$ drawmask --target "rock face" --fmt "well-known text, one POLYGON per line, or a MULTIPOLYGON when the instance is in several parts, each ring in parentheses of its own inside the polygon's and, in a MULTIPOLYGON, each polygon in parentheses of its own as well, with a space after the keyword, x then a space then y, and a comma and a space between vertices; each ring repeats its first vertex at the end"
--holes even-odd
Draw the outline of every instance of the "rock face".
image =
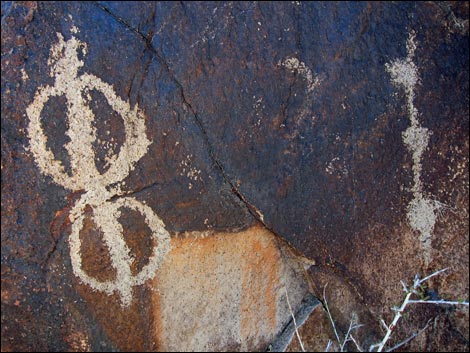
MULTIPOLYGON (((468 299, 469 287, 469 183, 469 85, 468 2, 336 3, 273 2, 267 3, 80 2, 7 2, 2 2, 2 350, 266 350, 291 320, 285 292, 294 313, 300 312, 308 295, 326 296, 339 330, 346 331, 353 313, 363 325, 356 335, 365 348, 382 337, 379 318, 389 321, 402 297, 400 281, 448 267, 447 274, 434 278, 425 293, 433 298, 468 299)), ((468 350, 468 310, 418 304, 403 318, 392 339, 396 343, 423 327, 431 318, 433 324, 407 347, 413 350, 468 350)), ((301 330, 307 348, 320 350, 333 335, 320 305, 301 330)))

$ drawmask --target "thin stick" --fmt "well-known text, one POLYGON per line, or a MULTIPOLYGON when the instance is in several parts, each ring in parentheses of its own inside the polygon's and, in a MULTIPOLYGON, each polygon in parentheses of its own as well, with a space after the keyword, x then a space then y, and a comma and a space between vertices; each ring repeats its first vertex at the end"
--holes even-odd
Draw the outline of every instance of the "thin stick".
POLYGON ((326 310, 333 328, 336 338, 338 343, 341 344, 341 340, 340 339, 333 319, 329 309, 327 301, 325 292, 327 287, 328 283, 327 283, 324 288, 323 293, 323 298, 326 310))
POLYGON ((432 319, 429 319, 427 323, 422 329, 417 332, 414 333, 409 337, 403 341, 399 343, 393 347, 387 350, 387 352, 391 352, 397 349, 406 344, 418 336, 426 330, 429 326, 432 319))
MULTIPOLYGON (((344 352, 344 348, 347 342, 353 340, 351 335, 352 331, 363 326, 364 325, 358 324, 356 322, 357 318, 354 314, 352 318, 351 318, 349 327, 342 344, 340 342, 340 351, 343 352, 344 352)), ((357 347, 357 343, 355 341, 356 345, 357 347)))
POLYGON ((454 301, 436 300, 432 300, 434 301, 428 300, 409 300, 408 303, 411 304, 421 303, 432 304, 437 304, 456 305, 462 305, 469 306, 469 302, 463 301, 454 301))
POLYGON ((293 320, 295 331, 296 334, 300 345, 303 353, 305 350, 301 339, 298 330, 295 317, 293 313, 292 308, 290 304, 288 295, 287 290, 288 289, 284 288, 288 306, 293 320))
MULTIPOLYGON (((415 277, 413 283, 413 285, 407 288, 406 284, 402 281, 401 283, 406 294, 405 298, 402 304, 399 308, 392 308, 396 313, 393 320, 391 324, 387 326, 382 320, 386 329, 386 333, 384 337, 380 343, 374 344, 370 346, 369 350, 371 351, 377 347, 377 352, 381 352, 389 339, 400 318, 401 318, 405 309, 408 304, 424 303, 431 304, 468 305, 468 302, 450 301, 438 300, 434 301, 420 300, 411 300, 410 297, 414 294, 418 294, 418 288, 425 282, 431 278, 440 274, 449 269, 445 268, 437 271, 429 275, 422 279, 421 280, 417 274, 415 277)), ((406 344, 402 342, 401 345, 406 344)))
POLYGON ((352 340, 359 352, 363 352, 363 348, 360 345, 352 335, 350 335, 351 340, 352 340))
POLYGON ((389 339, 391 334, 397 323, 402 316, 402 314, 405 308, 408 303, 413 292, 409 291, 411 292, 408 292, 400 308, 397 309, 396 312, 395 316, 391 324, 387 327, 387 331, 386 334, 381 342, 377 344, 372 345, 369 350, 371 350, 376 347, 377 347, 377 352, 382 352, 383 348, 389 339))
POLYGON ((434 276, 439 275, 439 274, 448 270, 448 268, 444 268, 444 269, 439 270, 431 274, 419 281, 420 283, 418 284, 421 284, 429 279, 434 276))
MULTIPOLYGON (((326 310, 338 343, 340 352, 344 352, 345 346, 348 341, 353 341, 358 349, 358 350, 362 352, 362 350, 360 346, 357 342, 352 335, 352 331, 359 328, 363 326, 363 325, 357 323, 357 317, 355 313, 351 318, 348 330, 345 336, 344 335, 344 340, 341 340, 335 324, 330 311, 326 297, 326 288, 327 284, 326 284, 323 291, 323 296, 324 306, 326 310)), ((329 340, 327 347, 328 350, 332 346, 332 342, 329 340)))

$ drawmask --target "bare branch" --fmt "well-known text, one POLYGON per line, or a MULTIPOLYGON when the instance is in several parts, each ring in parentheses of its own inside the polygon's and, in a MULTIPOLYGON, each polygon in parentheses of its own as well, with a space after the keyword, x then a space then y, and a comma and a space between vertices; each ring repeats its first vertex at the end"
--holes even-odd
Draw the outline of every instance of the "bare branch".
POLYGON ((285 293, 289 310, 293 320, 295 331, 296 334, 300 345, 303 353, 305 350, 301 339, 298 330, 295 317, 293 313, 292 308, 290 304, 288 295, 286 287, 285 289, 285 293))
POLYGON ((329 309, 326 297, 326 288, 328 284, 329 283, 327 283, 324 288, 323 293, 323 299, 327 313, 333 328, 337 341, 340 345, 341 339, 340 341, 339 335, 336 328, 334 321, 331 315, 331 313, 329 309))
POLYGON ((372 345, 369 350, 371 350, 377 347, 377 352, 381 352, 389 339, 391 335, 394 328, 401 317, 403 312, 405 308, 408 303, 409 299, 413 293, 409 291, 406 296, 400 308, 396 309, 396 313, 394 318, 392 322, 388 327, 387 325, 387 330, 385 335, 383 339, 380 343, 372 345))
MULTIPOLYGON (((399 307, 392 307, 391 310, 395 312, 392 322, 388 326, 382 318, 380 322, 384 327, 386 331, 381 342, 374 344, 369 347, 369 351, 373 351, 382 352, 395 329, 406 308, 410 304, 425 304, 448 305, 458 305, 469 306, 469 301, 442 300, 410 299, 414 295, 422 299, 424 290, 423 283, 449 269, 446 268, 436 271, 422 279, 416 274, 410 287, 403 281, 400 282, 406 294, 404 299, 399 307)), ((358 351, 363 351, 362 347, 353 336, 351 332, 363 326, 357 323, 357 316, 353 313, 348 329, 343 340, 341 339, 330 311, 326 297, 326 285, 323 291, 323 302, 338 343, 340 352, 344 352, 346 344, 351 341, 354 343, 358 351)), ((418 336, 429 327, 431 321, 430 319, 423 328, 406 339, 386 351, 390 352, 403 346, 418 336)), ((327 352, 336 345, 329 339, 326 349, 327 352)))
MULTIPOLYGON (((353 330, 357 329, 363 326, 362 324, 357 324, 357 316, 354 312, 351 318, 348 330, 343 341, 343 343, 340 343, 340 351, 343 352, 344 352, 344 350, 346 343, 353 340, 351 335, 353 330)), ((356 345, 357 346, 357 342, 354 342, 356 345)))
MULTIPOLYGON (((447 268, 436 271, 420 280, 419 275, 415 275, 413 285, 407 288, 405 283, 402 280, 401 283, 406 293, 405 299, 399 308, 395 307, 391 310, 395 311, 395 315, 390 325, 387 326, 383 320, 380 321, 386 328, 386 333, 381 342, 371 345, 369 349, 371 351, 377 348, 377 352, 381 352, 389 339, 399 320, 402 316, 405 309, 408 304, 425 303, 425 304, 458 305, 464 305, 469 306, 468 302, 458 301, 432 300, 434 301, 426 300, 411 300, 410 297, 414 294, 418 295, 421 285, 429 279, 442 273, 448 270, 447 268)), ((408 339, 402 342, 398 345, 392 348, 392 350, 401 346, 408 342, 422 332, 427 326, 422 330, 408 339)))
POLYGON ((363 352, 364 351, 363 349, 360 345, 352 335, 350 335, 351 340, 352 340, 356 347, 359 352, 363 352))
POLYGON ((433 277, 448 270, 448 268, 444 268, 444 269, 439 270, 431 274, 419 281, 420 283, 418 284, 422 284, 423 283, 432 277, 433 277))
POLYGON ((408 291, 408 287, 406 283, 405 282, 401 280, 400 282, 403 288, 403 291, 406 293, 408 291))
MULTIPOLYGON (((327 284, 326 284, 323 291, 323 296, 324 306, 326 310, 338 343, 340 352, 344 352, 345 346, 347 342, 352 341, 354 342, 359 351, 363 351, 362 350, 357 342, 352 336, 352 331, 359 328, 363 326, 363 325, 357 323, 358 318, 355 313, 352 314, 348 330, 342 341, 340 337, 328 306, 328 303, 326 297, 326 288, 327 284)), ((326 348, 329 349, 332 347, 332 343, 330 339, 326 348)))
POLYGON ((469 302, 463 301, 456 301, 436 300, 409 300, 408 303, 411 304, 421 303, 430 304, 452 305, 460 305, 469 306, 469 302))
POLYGON ((432 320, 431 318, 422 329, 417 332, 413 333, 411 336, 399 343, 393 347, 387 350, 387 352, 391 352, 397 349, 406 344, 418 336, 428 328, 432 320))

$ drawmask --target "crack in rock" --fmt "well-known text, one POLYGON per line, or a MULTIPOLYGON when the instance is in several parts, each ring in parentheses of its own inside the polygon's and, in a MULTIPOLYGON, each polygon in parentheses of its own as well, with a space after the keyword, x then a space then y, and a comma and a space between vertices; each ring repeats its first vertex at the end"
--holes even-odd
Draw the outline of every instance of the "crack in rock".
MULTIPOLYGON (((168 63, 152 44, 150 38, 149 38, 137 29, 133 27, 123 18, 118 16, 100 3, 94 2, 95 5, 109 15, 115 20, 130 30, 142 37, 148 47, 154 54, 169 74, 171 78, 180 90, 182 102, 189 110, 193 116, 198 127, 202 134, 205 143, 207 147, 210 158, 221 174, 224 180, 230 187, 233 193, 245 206, 253 217, 264 226, 271 231, 276 234, 265 222, 262 213, 251 203, 247 199, 240 191, 227 175, 221 162, 216 158, 214 149, 210 141, 206 130, 196 111, 186 97, 183 86, 175 76, 168 63)), ((307 79, 311 76, 306 71, 307 79)), ((315 87, 316 81, 311 82, 315 87)))

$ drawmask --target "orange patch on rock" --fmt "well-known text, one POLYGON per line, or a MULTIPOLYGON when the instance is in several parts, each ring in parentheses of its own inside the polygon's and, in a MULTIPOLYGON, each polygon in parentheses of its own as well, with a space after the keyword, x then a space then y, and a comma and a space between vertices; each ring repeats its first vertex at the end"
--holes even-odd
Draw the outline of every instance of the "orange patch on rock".
POLYGON ((264 349, 272 339, 278 327, 277 308, 280 292, 281 255, 273 234, 261 227, 253 227, 243 231, 232 233, 218 233, 201 238, 204 233, 192 232, 183 237, 172 238, 172 248, 156 277, 154 285, 157 291, 153 300, 156 335, 160 350, 227 350, 264 349))
POLYGON ((276 309, 277 299, 275 293, 275 288, 279 281, 280 254, 273 239, 264 234, 260 236, 255 233, 249 233, 244 241, 247 251, 251 250, 251 255, 246 257, 242 265, 242 289, 243 293, 241 305, 241 334, 244 339, 248 341, 258 336, 267 336, 275 330, 277 324, 276 315, 276 309), (261 311, 253 312, 253 308, 257 307, 261 311), (259 316, 265 318, 265 320, 259 320, 259 316))

